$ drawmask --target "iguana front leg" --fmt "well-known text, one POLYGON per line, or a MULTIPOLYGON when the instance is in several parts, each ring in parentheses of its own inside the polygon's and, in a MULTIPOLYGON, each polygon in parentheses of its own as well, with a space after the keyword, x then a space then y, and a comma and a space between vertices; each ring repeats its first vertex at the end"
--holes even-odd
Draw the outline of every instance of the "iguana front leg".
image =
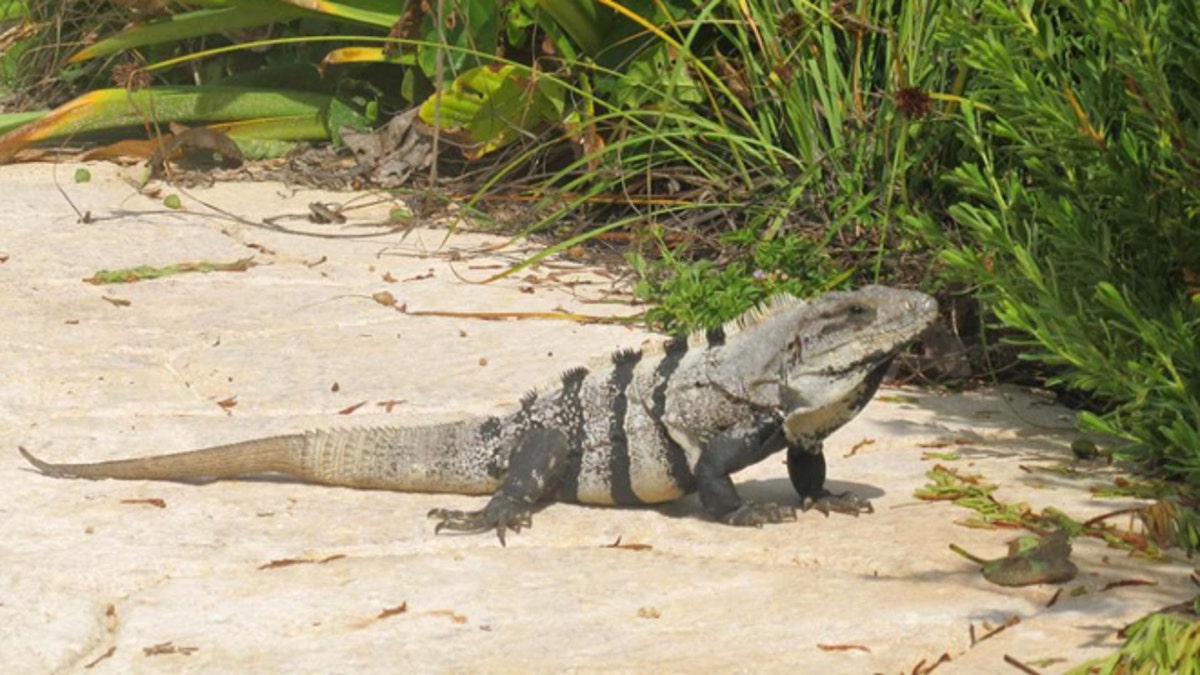
POLYGON ((873 513, 873 507, 870 502, 849 492, 835 494, 825 489, 826 471, 826 463, 821 442, 807 444, 803 443, 792 443, 788 444, 787 466, 790 479, 801 499, 801 508, 806 511, 814 508, 828 515, 831 511, 856 516, 864 512, 873 513))
POLYGON ((734 427, 717 435, 703 449, 694 471, 702 505, 713 518, 730 525, 760 527, 764 524, 795 520, 795 509, 791 505, 771 503, 755 503, 743 501, 737 492, 730 475, 735 472, 760 461, 783 447, 782 434, 776 425, 766 424, 760 419, 753 424, 734 427))
POLYGON ((557 492, 567 466, 568 440, 565 434, 555 429, 533 429, 524 434, 510 457, 507 471, 501 485, 484 508, 477 511, 463 511, 443 509, 434 509, 429 512, 429 517, 441 519, 435 528, 435 533, 445 530, 470 533, 477 533, 495 529, 501 544, 505 545, 506 530, 520 531, 522 527, 530 527, 532 514, 536 503, 557 492))

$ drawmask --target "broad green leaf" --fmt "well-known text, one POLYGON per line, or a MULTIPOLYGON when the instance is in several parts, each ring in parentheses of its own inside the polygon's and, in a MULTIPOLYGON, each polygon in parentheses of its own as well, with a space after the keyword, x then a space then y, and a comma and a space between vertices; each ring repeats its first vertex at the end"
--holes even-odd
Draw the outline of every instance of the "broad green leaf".
POLYGON ((282 90, 268 91, 237 87, 206 86, 149 88, 133 92, 122 89, 107 89, 90 92, 63 105, 39 119, 0 137, 0 162, 9 162, 16 152, 36 142, 65 138, 87 132, 142 125, 152 115, 156 122, 174 121, 184 123, 254 121, 272 120, 280 134, 277 138, 285 140, 328 138, 325 122, 333 97, 326 94, 282 90))
POLYGON ((146 24, 135 25, 85 48, 71 57, 72 63, 106 55, 142 46, 176 41, 192 37, 286 21, 303 16, 313 16, 312 12, 284 3, 261 0, 244 0, 233 6, 199 10, 182 13, 146 24))
MULTIPOLYGON (((334 18, 341 19, 351 22, 376 26, 390 29, 399 19, 406 3, 395 0, 278 0, 278 4, 289 4, 334 18)), ((446 7, 457 6, 458 2, 447 2, 446 7)), ((246 0, 238 0, 239 5, 246 0)))
POLYGON ((46 115, 48 111, 43 110, 41 111, 21 112, 0 114, 0 134, 7 133, 12 130, 34 121, 46 115))
POLYGON ((462 149, 464 155, 470 159, 478 158, 512 141, 522 135, 532 135, 562 118, 564 103, 564 92, 560 84, 549 77, 511 66, 498 67, 484 66, 466 71, 452 82, 447 90, 428 98, 420 108, 420 117, 426 124, 439 126, 444 138, 462 149), (440 99, 440 111, 436 110, 440 99))
POLYGON ((29 13, 26 3, 18 0, 11 0, 0 6, 0 21, 8 21, 16 19, 28 17, 29 13))
POLYGON ((500 20, 503 16, 497 6, 497 0, 471 0, 464 2, 446 2, 444 7, 446 14, 441 25, 437 22, 436 3, 429 3, 433 7, 423 15, 418 31, 419 37, 427 43, 417 47, 417 63, 426 76, 432 78, 436 77, 438 52, 442 52, 444 74, 448 76, 463 72, 466 68, 490 61, 499 45, 500 20), (443 44, 457 49, 444 50, 443 44))
POLYGON ((323 0, 234 0, 228 3, 205 3, 208 7, 178 14, 145 24, 135 25, 78 52, 70 59, 76 62, 146 45, 167 42, 232 30, 288 21, 303 17, 323 16, 348 22, 388 28, 400 17, 398 4, 390 0, 350 0, 339 2, 323 0))

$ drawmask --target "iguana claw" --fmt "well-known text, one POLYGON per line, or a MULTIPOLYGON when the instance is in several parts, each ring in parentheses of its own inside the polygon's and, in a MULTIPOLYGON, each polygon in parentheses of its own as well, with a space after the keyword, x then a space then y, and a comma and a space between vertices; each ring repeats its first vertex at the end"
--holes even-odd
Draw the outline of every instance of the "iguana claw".
POLYGON ((521 529, 531 527, 532 509, 527 505, 501 498, 497 495, 480 511, 466 511, 435 508, 428 513, 428 517, 440 519, 435 528, 435 534, 443 530, 465 533, 479 533, 494 529, 502 546, 506 545, 505 537, 507 529, 519 533, 521 529))
POLYGON ((721 518, 722 523, 737 526, 744 526, 761 527, 765 524, 771 524, 796 520, 795 508, 789 505, 773 503, 755 503, 747 502, 721 518))
POLYGON ((816 497, 808 496, 802 499, 801 508, 805 511, 814 509, 828 516, 832 511, 856 517, 862 513, 874 513, 874 509, 870 501, 857 496, 850 492, 836 494, 823 489, 816 497))

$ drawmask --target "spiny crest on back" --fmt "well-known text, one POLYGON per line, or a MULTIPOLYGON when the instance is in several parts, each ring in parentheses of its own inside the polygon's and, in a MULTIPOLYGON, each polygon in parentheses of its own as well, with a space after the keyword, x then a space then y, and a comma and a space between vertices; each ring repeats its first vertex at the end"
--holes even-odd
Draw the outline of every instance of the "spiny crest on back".
POLYGON ((686 339, 689 348, 705 348, 709 346, 718 346, 730 337, 754 327, 768 318, 808 302, 787 293, 779 293, 773 295, 717 328, 692 332, 686 339), (714 336, 719 336, 718 340, 714 342, 714 336))
POLYGON ((571 381, 580 381, 592 372, 602 372, 607 369, 597 362, 595 362, 589 366, 574 366, 563 371, 555 378, 543 382, 525 393, 521 399, 521 407, 530 408, 541 396, 558 391, 571 381))
POLYGON ((642 350, 634 348, 623 348, 615 351, 610 355, 611 365, 618 367, 632 363, 641 359, 643 355, 642 350))
POLYGON ((751 328, 770 317, 808 302, 786 293, 780 293, 771 296, 735 318, 716 328, 697 330, 685 336, 649 341, 639 348, 622 348, 590 360, 587 366, 571 368, 561 373, 559 377, 546 382, 526 394, 521 402, 528 407, 538 396, 555 390, 571 377, 581 377, 580 372, 603 373, 612 369, 634 364, 647 356, 651 358, 689 349, 699 350, 723 344, 732 336, 751 328))

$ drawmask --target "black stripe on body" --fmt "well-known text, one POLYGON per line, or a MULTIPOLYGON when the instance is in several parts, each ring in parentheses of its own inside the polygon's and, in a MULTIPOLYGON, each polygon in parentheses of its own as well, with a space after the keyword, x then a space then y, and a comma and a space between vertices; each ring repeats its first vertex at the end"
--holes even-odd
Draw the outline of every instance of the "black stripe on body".
POLYGON ((507 453, 512 450, 500 448, 503 429, 503 422, 497 416, 490 416, 479 426, 478 433, 481 445, 488 450, 490 456, 485 470, 490 477, 496 479, 502 479, 504 472, 504 468, 507 464, 507 453))
POLYGON ((706 342, 709 347, 716 347, 723 346, 726 341, 726 336, 724 328, 719 326, 706 331, 705 336, 706 342))
POLYGON ((489 446, 492 454, 492 461, 487 468, 488 474, 494 477, 502 477, 507 470, 511 456, 527 431, 545 426, 537 418, 535 408, 539 395, 536 390, 531 390, 521 397, 519 409, 506 418, 488 417, 480 427, 479 434, 481 441, 489 446))
POLYGON ((609 418, 609 437, 611 448, 609 467, 611 491, 613 502, 620 505, 637 505, 643 503, 632 488, 631 462, 629 444, 625 426, 628 407, 628 399, 627 390, 633 379, 635 369, 643 354, 637 350, 628 350, 616 353, 613 357, 613 370, 610 377, 609 385, 611 392, 612 409, 609 418))
POLYGON ((568 457, 559 494, 560 499, 566 501, 578 501, 579 478, 581 470, 585 435, 585 416, 579 394, 583 384, 589 372, 586 368, 579 367, 565 372, 562 376, 562 385, 556 407, 552 414, 552 426, 566 434, 568 441, 568 457))
POLYGON ((674 483, 686 494, 695 490, 696 482, 684 450, 671 436, 663 421, 666 405, 666 391, 673 375, 687 351, 687 341, 680 339, 668 343, 661 361, 655 371, 657 385, 652 393, 650 415, 658 429, 662 447, 664 448, 668 474, 674 483))

